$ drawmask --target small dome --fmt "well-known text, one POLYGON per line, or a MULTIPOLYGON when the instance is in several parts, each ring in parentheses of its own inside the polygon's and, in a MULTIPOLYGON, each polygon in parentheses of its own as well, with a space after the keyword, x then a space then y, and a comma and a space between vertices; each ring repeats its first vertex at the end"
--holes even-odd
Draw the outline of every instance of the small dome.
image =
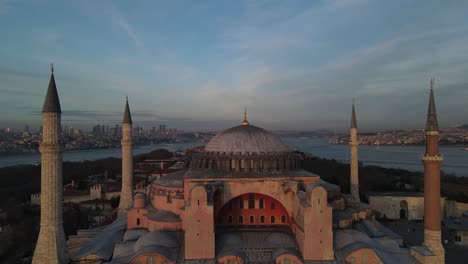
POLYGON ((145 194, 141 192, 137 192, 134 196, 134 199, 145 199, 146 195, 145 194))
POLYGON ((179 171, 168 174, 158 179, 154 180, 152 184, 164 187, 181 188, 183 188, 184 180, 184 176, 187 171, 183 170, 184 171, 179 171))
POLYGON ((137 252, 146 247, 151 246, 157 246, 170 247, 168 248, 174 247, 178 247, 179 245, 179 236, 177 232, 168 232, 154 231, 156 232, 151 232, 146 234, 139 238, 135 244, 134 245, 134 250, 137 252))
POLYGON ((291 147, 282 142, 280 138, 264 129, 248 124, 234 127, 226 130, 218 134, 212 139, 208 143, 205 147, 205 151, 210 152, 246 153, 254 153, 258 154, 262 153, 281 152, 288 152, 293 151, 291 147))

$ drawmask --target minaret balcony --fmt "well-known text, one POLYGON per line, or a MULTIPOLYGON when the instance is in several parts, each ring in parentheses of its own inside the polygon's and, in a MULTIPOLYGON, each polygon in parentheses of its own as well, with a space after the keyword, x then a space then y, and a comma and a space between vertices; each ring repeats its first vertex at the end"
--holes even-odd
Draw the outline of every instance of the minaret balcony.
POLYGON ((443 161, 443 156, 439 154, 440 155, 423 155, 421 158, 422 161, 443 161))

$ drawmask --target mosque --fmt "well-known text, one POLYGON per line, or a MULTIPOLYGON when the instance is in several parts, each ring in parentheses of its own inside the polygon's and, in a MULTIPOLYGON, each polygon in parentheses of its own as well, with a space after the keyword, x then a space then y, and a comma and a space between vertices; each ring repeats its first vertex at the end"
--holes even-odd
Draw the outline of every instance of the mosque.
POLYGON ((41 196, 41 228, 32 263, 109 263, 170 264, 174 263, 215 264, 271 263, 280 264, 331 263, 444 263, 444 250, 441 243, 440 220, 440 168, 442 157, 438 151, 438 129, 432 85, 431 86, 426 130, 427 146, 423 160, 425 171, 425 220, 424 245, 407 249, 400 237, 372 218, 369 205, 361 202, 359 196, 357 121, 353 103, 351 118, 350 140, 351 168, 350 174, 351 190, 342 190, 337 186, 321 180, 320 176, 302 169, 303 154, 294 150, 271 132, 250 124, 245 113, 241 124, 218 133, 206 146, 190 150, 186 170, 169 174, 152 182, 144 192, 133 192, 132 119, 127 98, 122 124, 122 187, 118 218, 111 225, 89 230, 82 230, 65 240, 62 224, 62 146, 60 140, 61 108, 52 69, 50 81, 43 108, 43 141, 40 147, 42 157, 41 196))

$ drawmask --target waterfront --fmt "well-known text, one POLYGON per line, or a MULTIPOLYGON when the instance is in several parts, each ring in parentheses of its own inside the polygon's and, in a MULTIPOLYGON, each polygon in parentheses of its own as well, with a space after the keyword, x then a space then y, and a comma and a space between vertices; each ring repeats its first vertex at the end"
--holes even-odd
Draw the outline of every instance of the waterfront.
MULTIPOLYGON (((423 167, 419 157, 424 154, 425 146, 373 146, 361 145, 359 148, 359 160, 365 165, 374 165, 391 168, 399 168, 414 171, 422 171, 423 167)), ((296 149, 301 151, 308 152, 314 155, 322 158, 333 159, 343 162, 349 162, 349 147, 346 145, 341 145, 329 144, 327 139, 321 138, 283 138, 284 141, 296 149)), ((442 168, 446 173, 454 174, 458 176, 468 177, 468 151, 464 151, 463 147, 447 146, 440 146, 440 153, 444 156, 444 160, 442 168)), ((103 149, 71 151, 63 153, 63 161, 69 161, 94 160, 111 157, 121 158, 121 148, 116 148, 112 149, 103 149)), ((0 167, 12 166, 26 164, 31 164, 40 161, 40 154, 25 154, 0 157, 0 167)), ((136 147, 134 150, 135 155, 146 153, 156 149, 163 148, 173 151, 180 150, 184 150, 191 147, 202 145, 204 143, 182 143, 180 144, 157 144, 153 145, 136 147)))

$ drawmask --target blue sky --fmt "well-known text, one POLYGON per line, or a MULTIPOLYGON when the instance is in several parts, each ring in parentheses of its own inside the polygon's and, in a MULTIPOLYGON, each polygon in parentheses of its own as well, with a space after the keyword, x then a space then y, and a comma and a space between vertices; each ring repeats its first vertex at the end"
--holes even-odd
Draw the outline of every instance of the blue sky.
POLYGON ((40 124, 40 113, 49 78, 49 63, 53 61, 63 112, 63 125, 68 126, 91 125, 99 123, 114 124, 120 122, 124 106, 125 95, 129 96, 134 123, 145 125, 164 123, 184 129, 221 129, 240 123, 244 106, 248 109, 251 123, 275 130, 348 129, 352 97, 356 98, 358 125, 364 130, 423 128, 427 109, 429 79, 435 77, 437 109, 441 126, 450 126, 468 122, 468 5, 468 1, 415 1, 401 0, 389 1, 367 0, 279 1, 250 0, 240 1, 98 1, 0 0, 0 127, 40 124))

